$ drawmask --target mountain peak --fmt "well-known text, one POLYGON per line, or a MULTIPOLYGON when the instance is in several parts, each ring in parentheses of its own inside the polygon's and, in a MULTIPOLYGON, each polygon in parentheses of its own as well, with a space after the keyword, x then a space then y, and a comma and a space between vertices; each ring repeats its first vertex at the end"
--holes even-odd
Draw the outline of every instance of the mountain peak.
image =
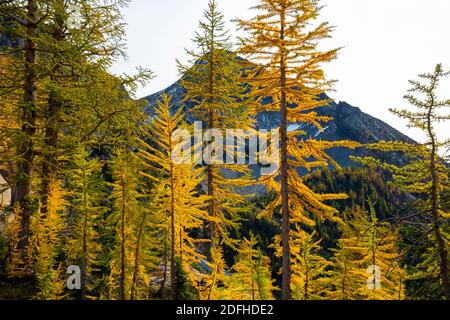
MULTIPOLYGON (((345 101, 336 102, 333 99, 328 105, 317 109, 319 115, 331 117, 333 120, 323 124, 323 130, 320 130, 313 126, 308 124, 290 124, 289 129, 294 130, 300 129, 306 132, 306 136, 329 141, 348 140, 356 141, 362 144, 373 143, 381 141, 399 141, 411 143, 415 143, 415 141, 384 122, 364 112, 358 107, 353 106, 345 101)), ((186 112, 186 120, 191 123, 196 120, 189 111, 190 106, 182 104, 186 93, 179 80, 165 89, 144 98, 148 101, 146 109, 150 117, 153 115, 153 109, 157 102, 161 100, 162 95, 166 94, 172 97, 171 102, 174 111, 182 106, 186 112)), ((369 151, 364 148, 359 148, 355 150, 351 150, 344 148, 330 149, 329 154, 335 159, 337 163, 343 167, 349 167, 357 165, 350 158, 350 156, 361 156, 374 155, 372 151, 369 151)), ((272 112, 264 111, 256 114, 256 124, 257 128, 270 130, 280 127, 280 112, 272 112)), ((400 154, 377 154, 375 155, 382 160, 389 161, 398 164, 406 162, 400 154)), ((331 100, 324 92, 319 98, 325 100, 331 100)), ((271 102, 271 97, 267 97, 263 103, 266 104, 271 102)))

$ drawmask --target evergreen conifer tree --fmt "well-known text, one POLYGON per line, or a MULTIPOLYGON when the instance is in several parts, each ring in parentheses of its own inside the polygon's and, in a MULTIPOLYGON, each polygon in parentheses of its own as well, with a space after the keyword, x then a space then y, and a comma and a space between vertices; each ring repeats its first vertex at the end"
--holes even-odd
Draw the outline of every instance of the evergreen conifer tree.
POLYGON ((322 123, 331 119, 318 115, 315 109, 328 104, 329 100, 320 99, 319 96, 332 85, 332 81, 326 80, 321 65, 335 59, 338 50, 322 51, 317 48, 321 40, 330 37, 332 27, 326 22, 315 24, 322 7, 314 0, 261 0, 255 8, 258 12, 257 16, 250 20, 239 20, 240 27, 250 35, 241 39, 242 44, 240 52, 249 57, 256 66, 248 72, 249 82, 252 87, 251 94, 260 105, 263 99, 270 97, 272 102, 259 108, 268 111, 277 111, 281 112, 279 168, 273 175, 266 177, 262 180, 270 191, 275 191, 278 195, 273 203, 268 206, 265 215, 271 216, 275 208, 281 207, 282 217, 282 299, 287 300, 291 299, 291 263, 290 232, 293 223, 301 223, 312 224, 306 213, 310 212, 319 219, 328 218, 333 219, 334 209, 323 202, 327 200, 345 198, 345 195, 323 195, 312 192, 304 183, 297 170, 298 167, 309 169, 316 167, 324 167, 328 162, 337 165, 324 151, 335 146, 355 147, 357 144, 346 141, 330 142, 304 138, 299 141, 302 131, 288 131, 288 123, 308 123, 323 131, 322 123))
MULTIPOLYGON (((316 240, 317 236, 316 232, 310 234, 303 230, 298 226, 292 231, 293 239, 291 242, 292 256, 291 270, 292 268, 291 285, 292 297, 296 300, 317 300, 323 298, 325 287, 325 277, 330 266, 330 262, 320 255, 322 254, 320 244, 321 240, 316 240)), ((282 253, 279 236, 276 236, 274 246, 276 250, 275 256, 280 257, 282 253)))
POLYGON ((80 265, 81 275, 81 298, 85 299, 89 298, 89 293, 95 288, 97 279, 94 274, 98 266, 98 257, 101 247, 99 240, 98 228, 101 214, 105 212, 105 208, 102 202, 105 198, 105 182, 101 174, 103 165, 97 158, 90 158, 90 153, 80 144, 76 149, 70 162, 68 176, 68 185, 70 192, 69 198, 72 215, 68 220, 69 235, 67 251, 67 256, 72 265, 80 265))
POLYGON ((264 256, 260 249, 256 248, 257 242, 255 237, 252 234, 249 239, 243 239, 239 246, 236 258, 236 262, 231 269, 232 275, 225 280, 226 286, 225 291, 227 298, 234 300, 269 300, 274 298, 273 293, 276 289, 271 276, 270 261, 268 257, 264 256))
MULTIPOLYGON (((197 119, 202 121, 205 125, 205 129, 220 129, 224 135, 226 129, 241 129, 241 135, 237 135, 237 139, 245 140, 253 125, 252 110, 245 94, 246 88, 242 83, 243 69, 236 54, 232 52, 232 47, 229 34, 225 27, 224 15, 219 12, 216 0, 210 0, 204 14, 204 21, 200 21, 200 29, 193 40, 198 49, 186 51, 192 58, 190 66, 178 65, 183 77, 181 82, 186 92, 184 103, 193 106, 191 113, 197 119)), ((212 151, 210 159, 204 159, 206 171, 205 182, 209 198, 208 207, 208 212, 210 216, 210 244, 209 265, 212 270, 222 270, 215 265, 222 262, 213 260, 213 256, 221 260, 217 246, 224 244, 235 247, 236 241, 229 237, 230 230, 237 227, 242 213, 246 211, 246 200, 244 194, 237 192, 239 188, 250 184, 250 172, 246 165, 241 164, 227 163, 212 151), (225 170, 229 174, 225 178, 225 170)), ((223 141, 210 141, 205 143, 210 147, 217 143, 222 148, 223 141)), ((234 147, 228 145, 227 151, 235 153, 234 147)), ((215 285, 215 281, 207 286, 215 285)), ((210 278, 215 280, 217 275, 210 278)))
POLYGON ((204 258, 195 244, 201 243, 202 239, 193 239, 190 233, 193 230, 201 228, 204 222, 208 222, 210 218, 204 208, 209 198, 205 195, 199 195, 197 190, 200 183, 203 179, 203 168, 195 168, 193 164, 179 164, 172 156, 179 143, 176 133, 182 126, 183 117, 181 108, 171 116, 169 96, 164 96, 155 110, 155 116, 150 123, 143 126, 143 138, 140 142, 138 157, 142 160, 144 167, 142 174, 150 180, 156 182, 160 191, 157 197, 162 198, 161 211, 165 213, 166 218, 164 230, 169 230, 170 250, 170 273, 172 297, 175 298, 176 289, 175 264, 178 257, 182 268, 188 273, 190 281, 195 282, 198 273, 193 270, 192 265, 204 258))
POLYGON ((63 251, 62 231, 64 233, 67 220, 66 213, 67 202, 66 199, 67 192, 63 190, 59 181, 51 181, 49 185, 50 196, 47 203, 47 211, 45 215, 39 209, 32 220, 32 229, 33 233, 30 239, 31 249, 30 247, 33 270, 36 275, 38 292, 35 297, 40 300, 51 300, 62 299, 64 296, 65 283, 62 277, 62 264, 57 258, 63 251))
MULTIPOLYGON (((391 141, 375 143, 367 147, 372 150, 380 150, 386 152, 401 152, 408 158, 408 164, 401 166, 388 163, 383 163, 371 157, 358 160, 365 164, 376 164, 392 172, 395 184, 399 189, 416 195, 418 199, 414 205, 419 213, 419 221, 414 222, 416 227, 430 240, 431 246, 427 249, 422 258, 424 263, 418 266, 417 278, 431 279, 434 294, 439 291, 446 299, 450 299, 449 250, 449 222, 448 208, 443 200, 443 196, 448 188, 449 183, 448 166, 439 155, 440 151, 450 146, 450 141, 439 141, 435 128, 436 124, 450 120, 450 116, 444 110, 450 106, 450 100, 440 100, 437 93, 440 82, 450 75, 450 72, 445 72, 442 65, 438 63, 433 73, 420 74, 421 81, 410 80, 411 88, 405 98, 417 110, 413 111, 392 109, 392 113, 408 121, 411 128, 417 128, 426 134, 426 142, 419 144, 391 141)), ((418 216, 413 215, 412 219, 418 216)))

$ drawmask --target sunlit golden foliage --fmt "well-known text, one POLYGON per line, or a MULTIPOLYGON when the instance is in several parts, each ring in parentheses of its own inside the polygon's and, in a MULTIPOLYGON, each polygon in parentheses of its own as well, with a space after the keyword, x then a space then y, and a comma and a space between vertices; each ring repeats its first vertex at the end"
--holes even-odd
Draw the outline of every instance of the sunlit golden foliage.
POLYGON ((171 259, 172 279, 175 263, 175 259, 179 258, 190 279, 194 285, 200 281, 199 271, 194 269, 194 264, 201 262, 204 257, 198 250, 197 244, 206 240, 192 238, 191 231, 202 227, 204 223, 211 220, 205 208, 207 202, 209 198, 205 195, 199 195, 197 190, 200 183, 204 178, 203 169, 190 164, 177 164, 172 156, 177 141, 174 134, 181 125, 183 120, 182 109, 177 110, 172 116, 170 110, 170 100, 169 96, 163 96, 162 100, 155 109, 155 116, 149 124, 144 125, 142 131, 144 139, 142 140, 138 155, 144 167, 142 175, 155 183, 158 191, 155 197, 160 203, 159 211, 163 212, 165 217, 162 230, 169 230, 171 249, 171 259))
MULTIPOLYGON (((317 239, 317 234, 314 232, 310 234, 300 228, 297 224, 291 234, 292 238, 291 243, 292 252, 291 265, 292 274, 291 279, 291 285, 292 295, 295 300, 314 300, 323 299, 324 292, 326 291, 326 281, 325 277, 328 269, 331 263, 324 258, 320 245, 321 241, 317 239)), ((280 257, 282 253, 281 246, 281 239, 278 235, 274 240, 275 256, 280 257)))
MULTIPOLYGON (((191 66, 178 65, 183 77, 181 83, 186 91, 184 103, 194 104, 191 112, 197 119, 203 121, 208 129, 238 129, 245 130, 236 138, 245 140, 244 131, 252 129, 254 120, 254 111, 245 93, 247 89, 242 83, 243 68, 236 53, 232 53, 232 45, 229 38, 229 34, 225 27, 224 15, 219 12, 216 0, 210 0, 204 14, 204 21, 200 22, 200 29, 193 41, 197 49, 187 51, 191 58, 191 66)), ((207 163, 204 180, 209 198, 208 210, 212 223, 210 227, 211 250, 222 242, 233 247, 237 242, 229 236, 229 231, 238 226, 240 216, 245 210, 246 200, 244 195, 238 192, 239 188, 251 184, 248 168, 244 165, 213 163, 207 163), (225 171, 229 172, 225 178, 225 171)))
POLYGON ((91 291, 95 288, 96 284, 94 273, 98 266, 98 255, 101 249, 99 241, 98 227, 100 222, 100 215, 106 210, 101 203, 105 196, 104 189, 106 184, 100 174, 102 167, 102 163, 96 158, 90 158, 90 153, 81 145, 77 145, 70 163, 67 180, 68 179, 70 207, 73 213, 68 221, 69 234, 68 238, 67 255, 70 265, 76 265, 80 266, 81 272, 81 295, 83 299, 88 298, 91 291))
POLYGON ((370 202, 370 213, 360 209, 355 209, 350 213, 342 226, 342 236, 338 243, 338 248, 334 250, 334 256, 331 261, 331 270, 327 273, 330 278, 326 279, 330 288, 324 292, 326 298, 344 300, 361 300, 365 299, 380 300, 402 300, 405 296, 405 288, 406 274, 401 263, 401 256, 399 252, 399 239, 397 231, 388 223, 378 221, 373 206, 370 202))
POLYGON ((436 124, 450 120, 450 116, 447 110, 450 105, 450 100, 443 100, 438 97, 438 89, 442 80, 450 76, 450 72, 444 71, 443 66, 438 63, 433 72, 419 75, 420 81, 410 80, 411 88, 405 98, 415 109, 415 111, 391 109, 392 113, 408 121, 408 127, 420 129, 428 137, 423 144, 383 141, 369 145, 368 149, 386 152, 402 152, 407 160, 406 165, 397 165, 389 163, 384 163, 372 157, 357 160, 365 165, 375 164, 392 172, 395 186, 401 190, 408 192, 417 197, 414 205, 419 215, 413 215, 411 219, 405 219, 406 223, 413 222, 420 233, 432 243, 425 251, 422 257, 422 263, 419 263, 414 272, 414 278, 425 280, 433 293, 450 299, 449 218, 448 209, 448 200, 444 200, 449 191, 449 175, 448 164, 439 154, 450 146, 450 141, 440 141, 436 133, 436 124))
POLYGON ((346 198, 344 194, 330 195, 317 194, 305 185, 297 170, 302 167, 308 170, 325 167, 329 164, 337 165, 324 151, 337 146, 353 148, 359 144, 348 141, 330 142, 301 137, 306 134, 302 131, 288 131, 288 123, 310 124, 319 130, 323 130, 322 124, 332 119, 318 115, 316 108, 328 105, 330 101, 320 96, 327 90, 330 90, 333 82, 325 78, 322 65, 336 58, 338 50, 321 51, 318 46, 320 41, 330 37, 332 27, 326 22, 317 22, 321 7, 316 0, 261 0, 255 8, 259 13, 250 20, 238 20, 240 27, 250 35, 242 38, 240 52, 250 59, 255 64, 247 71, 248 81, 252 88, 251 93, 260 110, 281 112, 279 167, 273 175, 261 178, 261 182, 266 185, 268 191, 276 191, 277 197, 259 216, 271 218, 276 208, 282 207, 283 224, 281 237, 283 250, 283 272, 282 291, 283 299, 290 299, 290 264, 289 233, 293 222, 311 226, 313 222, 307 214, 312 213, 317 220, 327 219, 338 220, 335 216, 336 210, 324 203, 328 200, 334 200, 346 198), (269 97, 271 101, 264 105, 263 100, 269 97))
POLYGON ((66 197, 67 192, 63 190, 60 181, 52 181, 50 184, 50 195, 47 206, 48 209, 45 215, 39 210, 33 220, 32 225, 33 234, 30 241, 31 249, 32 250, 31 257, 33 265, 33 270, 36 275, 38 292, 36 298, 42 300, 54 300, 64 298, 65 281, 62 277, 64 272, 63 269, 64 264, 57 260, 57 255, 63 253, 63 243, 61 235, 66 225, 67 219, 66 215, 67 205, 66 197))
POLYGON ((274 284, 274 279, 272 281, 270 259, 262 253, 261 249, 257 248, 257 240, 252 234, 249 239, 243 239, 240 244, 238 250, 235 264, 230 268, 231 275, 225 278, 225 285, 224 296, 229 299, 234 300, 269 300, 274 299, 274 291, 278 290, 274 284))

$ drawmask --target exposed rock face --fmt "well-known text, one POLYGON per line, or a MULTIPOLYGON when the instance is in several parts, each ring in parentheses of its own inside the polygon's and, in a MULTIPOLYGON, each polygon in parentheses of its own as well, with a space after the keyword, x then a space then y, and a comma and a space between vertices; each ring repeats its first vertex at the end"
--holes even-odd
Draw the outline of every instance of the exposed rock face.
POLYGON ((3 208, 9 205, 11 200, 11 190, 9 189, 5 191, 4 192, 4 188, 7 186, 7 182, 6 181, 0 173, 0 213, 2 209, 3 208))

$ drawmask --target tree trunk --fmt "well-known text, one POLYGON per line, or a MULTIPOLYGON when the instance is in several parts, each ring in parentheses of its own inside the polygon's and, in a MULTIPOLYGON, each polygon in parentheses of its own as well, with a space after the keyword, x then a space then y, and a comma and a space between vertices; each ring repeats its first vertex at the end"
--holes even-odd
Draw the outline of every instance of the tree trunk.
POLYGON ((139 255, 141 244, 141 240, 144 232, 144 228, 146 219, 146 215, 144 212, 144 215, 140 224, 138 234, 135 251, 134 258, 134 270, 133 274, 131 291, 131 295, 130 299, 134 301, 136 294, 136 288, 139 269, 139 255))
POLYGON ((171 283, 172 299, 175 299, 176 295, 176 289, 175 268, 175 236, 176 238, 175 231, 175 222, 174 201, 174 192, 173 177, 171 172, 171 194, 172 192, 171 199, 171 260, 170 264, 171 272, 171 283))
POLYGON ((212 276, 212 281, 208 295, 208 296, 207 300, 210 301, 212 297, 212 293, 215 287, 216 281, 218 270, 218 264, 216 260, 214 267, 212 271, 213 272, 212 276))
MULTIPOLYGON (((251 270, 251 294, 253 302, 255 299, 255 293, 256 289, 255 288, 255 284, 253 272, 253 267, 251 270)), ((250 253, 248 258, 251 263, 252 266, 256 265, 253 263, 252 254, 250 253)))
POLYGON ((436 140, 432 129, 431 118, 431 109, 428 115, 428 133, 431 138, 431 143, 432 151, 431 149, 430 169, 432 181, 431 198, 431 209, 433 230, 436 240, 436 245, 439 257, 439 261, 440 275, 444 292, 445 298, 450 301, 450 287, 449 280, 448 257, 448 253, 446 247, 446 245, 441 232, 441 223, 439 215, 439 210, 440 206, 439 199, 439 180, 436 163, 438 155, 437 154, 437 149, 436 140))
MULTIPOLYGON (((210 217, 214 217, 215 213, 214 196, 214 188, 213 183, 214 185, 213 170, 212 165, 208 165, 207 168, 207 179, 208 191, 208 195, 210 198, 208 206, 208 214, 210 217)), ((215 249, 216 245, 216 227, 214 222, 210 222, 210 250, 211 252, 215 249)), ((211 254, 210 255, 210 261, 213 262, 212 259, 212 254, 211 254)))
POLYGON ((125 300, 125 273, 126 263, 125 258, 126 260, 125 243, 125 230, 126 198, 125 194, 126 188, 123 173, 121 175, 122 197, 122 201, 121 224, 121 261, 119 294, 120 300, 125 300))
POLYGON ((87 253, 87 221, 88 219, 86 211, 85 213, 83 231, 83 254, 81 270, 81 299, 85 300, 87 296, 87 258, 88 260, 87 253))
POLYGON ((82 170, 83 176, 83 209, 84 219, 83 224, 82 245, 82 249, 81 276, 80 274, 81 280, 81 299, 86 299, 87 293, 87 261, 88 257, 87 246, 87 237, 88 217, 88 213, 87 206, 88 208, 87 199, 87 180, 85 167, 84 165, 82 170))
POLYGON ((50 187, 50 181, 55 177, 57 166, 56 152, 58 144, 58 131, 56 127, 58 121, 57 118, 62 105, 55 93, 50 93, 48 109, 48 114, 51 115, 48 120, 49 122, 46 127, 45 132, 45 144, 46 148, 42 166, 42 212, 45 216, 47 212, 47 205, 50 194, 49 185, 50 187))
POLYGON ((180 242, 179 246, 180 252, 180 262, 182 267, 183 265, 183 232, 182 234, 183 230, 180 226, 179 238, 179 242, 180 242))
MULTIPOLYGON (((280 76, 281 102, 280 151, 281 156, 280 173, 282 212, 282 232, 281 236, 282 240, 282 300, 291 300, 290 279, 291 275, 290 266, 291 255, 290 250, 290 245, 289 241, 290 237, 290 219, 289 206, 288 183, 288 162, 287 139, 287 105, 285 89, 286 85, 286 71, 285 50, 283 42, 280 47, 281 60, 280 61, 281 72, 280 76)), ((281 24, 280 37, 282 43, 284 39, 285 12, 283 3, 281 11, 281 24)))
MULTIPOLYGON (((213 103, 214 85, 214 47, 212 43, 210 50, 209 73, 209 95, 210 93, 209 102, 209 114, 208 129, 214 129, 215 123, 215 116, 213 103)), ((210 163, 207 167, 207 178, 208 196, 210 197, 208 209, 208 213, 210 217, 214 217, 215 215, 214 183, 213 167, 210 163)), ((211 252, 215 250, 216 242, 216 227, 214 222, 210 222, 210 230, 211 252)), ((214 31, 211 36, 214 40, 214 31)), ((211 253, 210 261, 213 262, 211 253)))
MULTIPOLYGON (((176 290, 175 267, 175 255, 176 245, 175 222, 175 197, 174 174, 174 169, 172 161, 170 163, 170 180, 171 202, 170 206, 171 214, 171 258, 170 265, 171 271, 170 269, 171 275, 171 292, 172 300, 176 300, 176 290)), ((170 127, 168 131, 169 137, 168 136, 169 145, 169 149, 171 153, 173 149, 172 140, 172 133, 170 127)), ((170 118, 170 115, 167 116, 170 118)))
POLYGON ((33 142, 33 137, 36 132, 36 128, 37 114, 36 110, 37 88, 37 75, 36 71, 37 57, 37 45, 34 39, 36 35, 37 27, 37 10, 38 12, 37 0, 29 0, 27 4, 26 30, 25 51, 25 61, 24 70, 25 74, 24 81, 24 90, 22 108, 22 113, 21 142, 17 149, 18 162, 17 165, 17 177, 16 184, 13 191, 13 202, 19 204, 21 208, 21 225, 19 247, 20 250, 24 250, 28 246, 30 231, 30 217, 32 213, 31 200, 33 165, 35 154, 33 142))
POLYGON ((164 237, 163 244, 164 248, 163 259, 163 277, 161 285, 158 292, 161 296, 167 281, 167 245, 167 229, 165 229, 164 232, 164 237))
MULTIPOLYGON (((42 172, 43 176, 42 181, 42 212, 45 216, 47 212, 47 205, 50 191, 49 190, 49 186, 51 179, 55 176, 57 169, 57 153, 60 122, 60 115, 63 105, 58 93, 53 90, 49 93, 48 104, 48 108, 46 116, 45 139, 45 149, 42 167, 42 172)), ((52 36, 56 43, 65 40, 65 29, 64 0, 59 0, 56 6, 57 14, 54 31, 52 32, 52 36)), ((55 84, 59 81, 59 77, 61 72, 61 67, 58 55, 53 58, 53 64, 52 73, 50 76, 51 83, 55 84)))

